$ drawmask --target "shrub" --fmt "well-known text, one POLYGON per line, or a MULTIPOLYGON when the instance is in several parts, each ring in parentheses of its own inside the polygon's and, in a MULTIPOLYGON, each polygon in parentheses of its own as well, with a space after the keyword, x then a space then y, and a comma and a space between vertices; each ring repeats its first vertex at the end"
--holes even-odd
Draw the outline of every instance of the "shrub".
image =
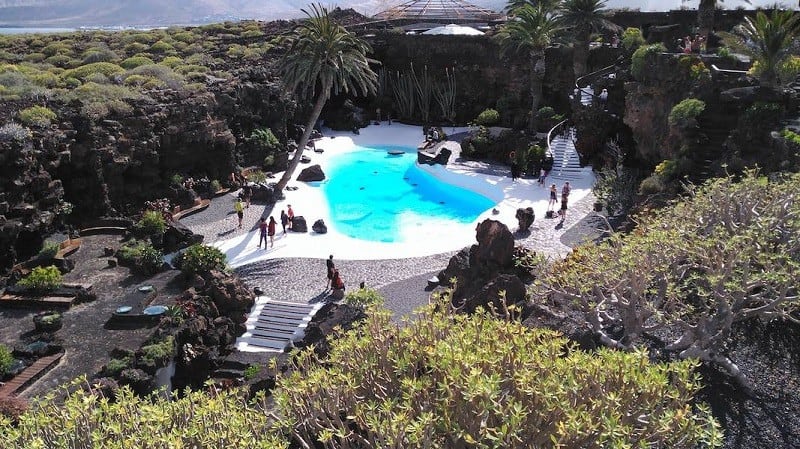
POLYGON ((179 57, 173 56, 167 56, 158 64, 173 68, 177 66, 183 64, 183 60, 179 57))
POLYGON ((120 66, 126 69, 132 69, 144 65, 154 64, 153 60, 147 57, 141 56, 134 56, 123 60, 120 64, 120 66))
POLYGON ((223 189, 223 187, 220 181, 215 179, 211 181, 210 185, 212 192, 217 192, 223 189))
POLYGON ((144 235, 162 234, 166 229, 166 220, 160 211, 147 210, 143 214, 140 220, 135 225, 137 231, 144 235))
POLYGON ((631 72, 634 78, 639 81, 643 80, 648 69, 649 64, 648 59, 652 58, 654 55, 667 51, 663 44, 659 43, 660 44, 653 44, 639 47, 633 54, 631 58, 631 72))
POLYGON ((496 109, 486 109, 477 116, 475 121, 477 125, 482 126, 491 126, 496 124, 500 121, 500 116, 496 109))
POLYGON ((142 95, 132 90, 128 87, 115 85, 106 85, 90 82, 81 85, 69 92, 62 95, 61 99, 68 102, 74 99, 80 100, 86 103, 91 102, 106 102, 114 100, 131 100, 140 99, 142 95))
POLYGON ((794 145, 800 147, 800 134, 796 133, 788 128, 786 128, 781 131, 781 136, 785 139, 790 142, 794 145))
POLYGON ((112 358, 105 366, 103 370, 104 374, 108 376, 116 376, 120 373, 131 366, 131 357, 126 357, 121 359, 112 358))
POLYGON ((165 53, 174 52, 175 48, 170 44, 164 41, 160 40, 154 43, 150 48, 151 51, 155 53, 165 53))
POLYGON ((61 287, 63 280, 61 273, 56 266, 52 266, 40 267, 36 267, 25 277, 18 282, 19 286, 43 292, 53 290, 61 287))
POLYGON ((41 249, 38 254, 39 257, 45 259, 49 259, 53 258, 57 254, 60 249, 60 245, 56 242, 49 241, 45 243, 41 249))
POLYGON ((147 365, 162 366, 166 365, 175 353, 175 342, 174 337, 170 335, 161 341, 143 346, 141 348, 141 358, 147 365))
POLYGON ((272 418, 265 412, 269 407, 263 393, 250 402, 242 390, 222 389, 210 394, 204 389, 197 391, 188 390, 179 395, 167 398, 158 393, 144 398, 134 394, 129 387, 120 388, 115 397, 97 398, 101 393, 96 390, 87 391, 80 386, 93 385, 85 379, 80 379, 71 385, 65 385, 48 397, 33 403, 23 419, 17 425, 0 418, 0 434, 4 449, 99 447, 135 447, 146 448, 169 447, 215 447, 288 449, 288 443, 272 429, 272 418))
POLYGON ((8 370, 12 365, 14 363, 14 359, 11 351, 5 344, 0 344, 0 380, 6 375, 8 370))
POLYGON ((717 56, 723 59, 727 60, 731 60, 735 59, 729 48, 725 47, 719 47, 716 52, 717 56))
POLYGON ((163 264, 163 254, 149 242, 135 240, 131 240, 122 246, 118 252, 117 257, 121 264, 131 267, 134 271, 143 275, 148 276, 159 272, 163 264))
POLYGON ((66 68, 71 66, 75 61, 70 57, 66 55, 59 54, 46 58, 44 62, 54 65, 54 66, 66 68))
POLYGON ((347 293, 344 299, 346 304, 356 307, 365 308, 375 305, 382 305, 385 300, 381 294, 377 290, 367 287, 354 290, 347 293))
POLYGON ((629 52, 634 52, 646 42, 643 36, 642 32, 640 28, 633 27, 629 27, 624 30, 621 41, 622 47, 629 52))
POLYGON ((262 366, 257 364, 251 364, 246 367, 243 373, 245 380, 251 380, 255 378, 262 370, 262 366))
POLYGON ((85 53, 84 58, 81 63, 83 65, 91 64, 101 62, 107 62, 114 61, 119 59, 118 55, 112 51, 108 49, 93 49, 85 53))
POLYGON ((28 128, 13 122, 9 122, 0 127, 0 142, 5 141, 14 141, 21 142, 31 137, 31 132, 28 128))
POLYGON ((172 38, 177 41, 189 44, 193 43, 198 37, 193 33, 186 31, 182 31, 172 35, 172 38))
POLYGON ((56 115, 53 111, 46 107, 40 106, 34 106, 22 110, 17 114, 21 122, 29 126, 45 127, 50 125, 51 121, 55 119, 56 115))
POLYGON ((265 149, 270 150, 277 148, 280 144, 279 140, 274 134, 270 128, 261 128, 254 130, 251 134, 250 139, 254 142, 260 147, 265 149))
POLYGON ((124 72, 124 69, 119 65, 108 62, 95 62, 97 63, 86 64, 74 69, 67 70, 62 74, 62 78, 69 78, 86 79, 90 75, 96 73, 100 73, 110 78, 112 75, 124 72))
POLYGON ((638 446, 679 448, 714 447, 721 444, 722 435, 706 404, 693 404, 692 397, 700 389, 693 371, 697 362, 650 363, 646 351, 583 351, 551 330, 527 328, 517 321, 497 319, 482 311, 472 315, 448 314, 449 303, 427 306, 414 320, 394 325, 388 312, 372 312, 361 326, 332 338, 330 352, 324 360, 309 349, 301 351, 286 374, 279 374, 274 394, 280 430, 293 434, 301 447, 315 447, 315 441, 326 447, 379 447, 388 442, 399 447, 502 447, 572 448, 631 447, 638 446))
POLYGON ((192 72, 206 73, 209 72, 209 68, 201 65, 191 64, 187 65, 181 65, 176 67, 175 69, 176 73, 185 74, 192 72))
POLYGON ((217 248, 205 245, 195 244, 186 249, 178 258, 178 264, 182 272, 189 275, 197 273, 203 273, 215 270, 222 270, 226 268, 226 256, 217 248))
POLYGON ((133 42, 125 46, 125 51, 129 54, 135 54, 147 51, 149 48, 149 46, 142 43, 137 42, 133 42))
POLYGON ((139 75, 149 77, 153 79, 151 81, 158 85, 165 85, 173 89, 177 89, 181 88, 184 82, 183 77, 179 75, 169 67, 157 64, 139 66, 127 72, 125 77, 129 77, 135 75, 139 75))
POLYGON ((31 63, 36 63, 44 61, 47 57, 42 53, 27 53, 23 58, 24 61, 33 62, 31 63))
POLYGON ((668 119, 669 126, 685 127, 694 125, 698 116, 705 110, 705 104, 703 101, 693 98, 688 98, 675 105, 670 112, 668 119))
POLYGON ((790 55, 778 64, 776 68, 776 71, 782 84, 788 84, 796 80, 796 79, 800 73, 800 56, 790 55))
POLYGON ((664 183, 663 178, 659 175, 655 174, 643 179, 638 190, 641 195, 653 195, 662 193, 666 187, 664 183))

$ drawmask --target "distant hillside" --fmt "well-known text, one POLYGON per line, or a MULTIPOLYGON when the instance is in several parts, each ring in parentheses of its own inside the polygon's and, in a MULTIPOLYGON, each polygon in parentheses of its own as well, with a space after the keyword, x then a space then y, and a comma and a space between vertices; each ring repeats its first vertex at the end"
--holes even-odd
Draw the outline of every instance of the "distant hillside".
MULTIPOLYGON (((249 18, 270 20, 302 16, 301 10, 314 0, 121 0, 117 1, 85 0, 0 0, 0 26, 60 26, 64 27, 129 25, 134 26, 205 23, 249 18)), ((607 8, 638 8, 642 10, 664 10, 685 7, 695 8, 699 0, 684 2, 680 0, 607 0, 607 8)), ((335 5, 344 8, 352 8, 362 14, 369 16, 401 3, 406 0, 321 0, 322 5, 335 5)), ((500 11, 508 3, 504 0, 471 0, 472 4, 500 11)), ((722 5, 728 9, 746 5, 745 0, 728 0, 722 5)), ((752 6, 764 6, 776 0, 752 0, 752 6)), ((784 2, 794 6, 794 0, 784 2)))

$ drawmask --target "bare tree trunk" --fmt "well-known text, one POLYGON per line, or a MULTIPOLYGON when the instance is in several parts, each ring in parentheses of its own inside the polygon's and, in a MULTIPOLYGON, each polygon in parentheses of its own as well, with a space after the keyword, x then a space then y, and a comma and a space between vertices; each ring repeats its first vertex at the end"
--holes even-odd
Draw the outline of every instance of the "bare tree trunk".
POLYGON ((574 76, 576 79, 586 74, 588 69, 589 47, 590 33, 580 32, 577 37, 573 50, 574 51, 573 60, 573 64, 574 76))
POLYGON ((531 93, 531 115, 529 121, 530 132, 536 132, 536 120, 542 96, 542 89, 546 66, 544 49, 538 49, 530 51, 531 65, 530 83, 531 93))
POLYGON ((300 140, 294 155, 290 161, 284 174, 275 187, 275 192, 278 197, 282 197, 282 192, 288 183, 297 167, 302 157, 303 152, 313 130, 313 128, 328 98, 332 82, 327 83, 320 92, 300 140))

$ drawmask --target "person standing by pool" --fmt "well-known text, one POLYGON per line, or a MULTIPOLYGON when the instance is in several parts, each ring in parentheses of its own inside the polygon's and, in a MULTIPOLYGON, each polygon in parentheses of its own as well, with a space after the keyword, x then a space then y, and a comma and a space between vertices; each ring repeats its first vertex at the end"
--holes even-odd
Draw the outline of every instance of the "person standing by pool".
POLYGON ((243 213, 244 207, 241 198, 237 198, 235 203, 234 204, 234 211, 236 212, 238 219, 238 229, 242 228, 243 213))
POLYGON ((517 177, 518 171, 516 160, 516 152, 513 150, 508 154, 512 181, 515 181, 517 177))
MULTIPOLYGON (((270 243, 270 248, 274 247, 274 237, 276 230, 276 222, 273 216, 270 216, 267 233, 269 235, 270 243)), ((266 239, 265 241, 265 250, 266 248, 266 239)))
POLYGON ((289 221, 289 219, 287 213, 283 210, 281 210, 281 221, 283 232, 283 234, 286 234, 286 228, 289 221))
POLYGON ((265 217, 261 217, 259 224, 260 235, 259 240, 258 249, 259 247, 260 249, 262 240, 263 240, 264 244, 264 249, 268 248, 267 247, 267 236, 268 226, 265 217))
POLYGON ((293 222, 294 217, 294 213, 291 205, 288 205, 287 212, 289 228, 291 231, 293 222))
POLYGON ((333 259, 333 255, 330 255, 326 262, 326 275, 327 279, 326 286, 326 291, 331 287, 332 281, 335 269, 335 265, 333 259))
POLYGON ((550 188, 550 196, 548 206, 548 211, 552 211, 557 202, 557 189, 556 184, 552 184, 550 188))
POLYGON ((571 189, 569 182, 567 180, 562 188, 561 205, 560 210, 561 220, 562 224, 564 222, 568 206, 568 197, 570 193, 571 189))

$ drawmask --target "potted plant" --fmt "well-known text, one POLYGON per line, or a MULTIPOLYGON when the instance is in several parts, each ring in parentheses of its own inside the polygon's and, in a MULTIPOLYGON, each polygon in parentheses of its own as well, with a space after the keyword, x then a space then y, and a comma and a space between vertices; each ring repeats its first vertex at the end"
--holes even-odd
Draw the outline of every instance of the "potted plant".
POLYGON ((62 313, 55 311, 46 311, 34 315, 33 320, 36 331, 51 333, 59 330, 62 326, 62 313))

